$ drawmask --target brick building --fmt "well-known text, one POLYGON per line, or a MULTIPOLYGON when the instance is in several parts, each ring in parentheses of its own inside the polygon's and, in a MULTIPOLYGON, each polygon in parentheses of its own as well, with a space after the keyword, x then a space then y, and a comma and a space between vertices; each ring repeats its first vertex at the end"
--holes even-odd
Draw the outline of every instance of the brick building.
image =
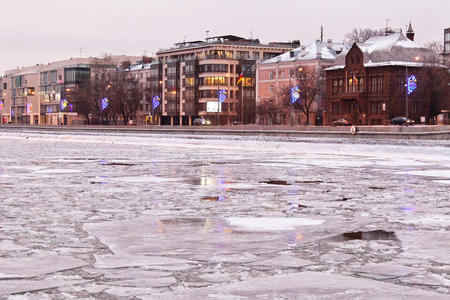
POLYGON ((397 116, 406 116, 418 122, 429 116, 430 104, 430 96, 427 87, 428 79, 425 70, 428 64, 433 59, 433 52, 429 49, 414 42, 414 33, 410 25, 407 33, 407 37, 401 33, 395 33, 384 36, 373 37, 361 44, 354 44, 348 52, 343 53, 337 57, 335 66, 326 69, 327 93, 326 105, 327 109, 325 119, 328 126, 335 120, 343 118, 351 120, 354 124, 369 125, 388 124, 390 119, 397 116))
POLYGON ((444 30, 444 51, 443 53, 444 59, 449 65, 450 63, 450 28, 448 28, 444 30))

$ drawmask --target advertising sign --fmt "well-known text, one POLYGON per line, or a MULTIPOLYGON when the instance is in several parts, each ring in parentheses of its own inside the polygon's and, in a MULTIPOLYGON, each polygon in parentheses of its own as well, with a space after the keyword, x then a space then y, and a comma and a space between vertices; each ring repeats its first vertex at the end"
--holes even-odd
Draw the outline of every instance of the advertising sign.
POLYGON ((207 112, 222 112, 222 103, 215 101, 208 101, 207 104, 207 112))

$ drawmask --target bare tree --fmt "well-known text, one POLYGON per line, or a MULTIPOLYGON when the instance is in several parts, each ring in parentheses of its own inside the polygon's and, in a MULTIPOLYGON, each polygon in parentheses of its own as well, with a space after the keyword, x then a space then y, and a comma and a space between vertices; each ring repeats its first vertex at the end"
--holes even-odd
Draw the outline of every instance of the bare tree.
POLYGON ((130 120, 136 119, 136 112, 138 108, 140 99, 142 98, 142 92, 139 88, 138 80, 123 71, 119 71, 112 77, 111 84, 110 92, 111 110, 114 121, 116 124, 119 116, 126 126, 130 120))
POLYGON ((321 95, 323 89, 321 87, 321 74, 322 70, 319 70, 314 67, 301 66, 295 71, 296 76, 296 80, 300 98, 292 104, 294 108, 300 110, 305 116, 305 125, 309 125, 310 119, 310 114, 312 110, 314 104, 318 99, 321 95))
POLYGON ((441 65, 435 64, 437 65, 425 67, 427 81, 425 83, 425 89, 429 91, 430 95, 430 108, 429 117, 432 118, 441 113, 441 110, 450 110, 449 84, 450 80, 449 68, 441 65))
POLYGON ((359 29, 356 28, 349 32, 345 35, 345 41, 349 43, 362 43, 366 41, 370 38, 374 36, 381 36, 385 34, 386 33, 381 30, 374 30, 367 28, 363 29, 359 28, 359 29))
POLYGON ((263 101, 259 103, 256 109, 256 112, 258 116, 264 125, 268 124, 269 125, 273 125, 277 123, 277 117, 279 114, 279 108, 274 97, 271 98, 263 101))
POLYGON ((442 42, 436 41, 432 41, 425 44, 425 47, 430 48, 428 49, 432 50, 432 57, 427 58, 430 62, 442 64, 444 62, 442 54, 444 51, 444 47, 442 42))

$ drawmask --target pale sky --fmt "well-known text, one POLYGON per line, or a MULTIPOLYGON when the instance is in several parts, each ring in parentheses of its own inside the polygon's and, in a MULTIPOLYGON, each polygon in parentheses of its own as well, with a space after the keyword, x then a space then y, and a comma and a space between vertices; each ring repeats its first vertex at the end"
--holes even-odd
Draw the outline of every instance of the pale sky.
POLYGON ((159 48, 168 47, 179 41, 204 39, 208 29, 211 36, 231 34, 249 38, 252 32, 254 38, 259 38, 262 42, 300 40, 303 45, 320 38, 320 26, 324 25, 324 38, 342 42, 345 34, 355 28, 367 28, 378 29, 386 27, 386 18, 392 28, 403 28, 411 21, 416 34, 416 41, 420 43, 437 40, 443 42, 443 28, 450 27, 450 0, 378 0, 372 1, 322 0, 318 1, 288 0, 223 0, 219 1, 191 0, 129 0, 125 1, 113 0, 13 0, 2 4, 0 22, 1 43, 0 62, 0 75, 7 69, 43 63, 80 56, 80 46, 84 57, 97 56, 103 53, 133 55, 154 54, 159 48))

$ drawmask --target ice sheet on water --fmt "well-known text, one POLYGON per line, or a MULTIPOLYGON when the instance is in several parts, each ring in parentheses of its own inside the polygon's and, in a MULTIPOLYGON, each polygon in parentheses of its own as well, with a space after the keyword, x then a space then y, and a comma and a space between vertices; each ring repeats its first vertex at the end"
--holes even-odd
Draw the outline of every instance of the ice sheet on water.
MULTIPOLYGON (((4 240, 0 241, 0 252, 15 251, 21 251, 29 249, 27 248, 17 244, 10 240, 4 240)), ((1 238, 2 238, 1 234, 0 237, 1 238)), ((1 267, 0 265, 0 269, 1 271, 1 267)))
POLYGON ((68 285, 80 284, 88 281, 85 280, 61 280, 44 279, 40 280, 0 280, 0 296, 4 296, 14 294, 30 292, 43 290, 56 288, 68 285))
POLYGON ((448 249, 448 242, 450 239, 450 232, 446 231, 433 232, 427 231, 406 231, 404 232, 397 232, 397 236, 402 242, 403 252, 398 256, 402 258, 406 258, 423 262, 426 261, 450 265, 450 257, 448 249))
POLYGON ((352 272, 360 276, 365 277, 376 279, 390 279, 407 276, 417 272, 417 269, 400 265, 389 263, 380 263, 376 264, 372 263, 361 266, 353 267, 349 268, 352 272))
POLYGON ((446 299, 448 296, 407 286, 396 285, 388 283, 366 279, 321 272, 303 272, 289 274, 264 277, 246 280, 234 283, 213 285, 212 287, 193 289, 184 289, 174 292, 150 295, 140 297, 143 299, 184 299, 239 299, 244 296, 244 299, 315 299, 324 297, 328 299, 396 299, 400 295, 405 298, 412 299, 420 299, 433 297, 433 299, 446 299))
POLYGON ((244 230, 259 231, 269 231, 288 230, 292 230, 299 226, 307 226, 320 225, 324 223, 324 220, 307 218, 276 218, 264 217, 260 218, 246 217, 230 217, 225 220, 232 226, 239 227, 244 230))
POLYGON ((297 268, 315 264, 314 262, 296 257, 291 255, 281 255, 270 259, 259 261, 248 264, 248 265, 261 266, 265 266, 272 267, 277 266, 282 267, 297 268))
POLYGON ((95 257, 96 261, 94 265, 97 268, 103 268, 101 269, 110 268, 139 267, 143 267, 163 265, 183 265, 192 263, 196 263, 188 260, 172 258, 160 256, 131 255, 96 255, 95 257))
POLYGON ((88 263, 70 256, 45 256, 41 257, 8 258, 0 258, 0 279, 19 278, 30 278, 43 275, 71 269, 78 268, 88 265, 88 263))
POLYGON ((170 178, 153 176, 145 175, 143 176, 135 176, 117 177, 113 177, 109 179, 111 181, 129 183, 139 183, 143 182, 154 183, 159 183, 172 181, 180 181, 180 179, 178 178, 170 178))
POLYGON ((413 171, 401 172, 402 174, 406 174, 420 176, 429 177, 433 177, 450 178, 450 169, 441 170, 443 169, 439 170, 423 170, 413 171))

